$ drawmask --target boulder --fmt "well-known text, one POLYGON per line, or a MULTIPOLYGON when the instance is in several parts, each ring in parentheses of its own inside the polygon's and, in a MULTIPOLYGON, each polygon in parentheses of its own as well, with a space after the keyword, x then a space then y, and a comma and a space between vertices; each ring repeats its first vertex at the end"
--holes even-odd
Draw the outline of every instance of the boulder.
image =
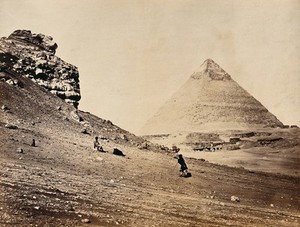
POLYGON ((235 196, 231 196, 231 201, 237 202, 241 202, 240 201, 239 197, 235 196))
POLYGON ((81 222, 84 223, 90 223, 91 221, 90 220, 86 218, 87 219, 82 219, 81 222))
POLYGON ((23 153, 24 152, 22 148, 17 148, 16 152, 19 153, 23 153))
POLYGON ((117 148, 114 148, 113 150, 113 154, 119 156, 123 156, 124 157, 125 156, 122 151, 117 148))
POLYGON ((7 124, 6 123, 4 127, 10 129, 18 129, 18 126, 8 123, 7 124))
POLYGON ((2 104, 1 109, 5 112, 9 111, 9 108, 5 105, 3 105, 2 104))

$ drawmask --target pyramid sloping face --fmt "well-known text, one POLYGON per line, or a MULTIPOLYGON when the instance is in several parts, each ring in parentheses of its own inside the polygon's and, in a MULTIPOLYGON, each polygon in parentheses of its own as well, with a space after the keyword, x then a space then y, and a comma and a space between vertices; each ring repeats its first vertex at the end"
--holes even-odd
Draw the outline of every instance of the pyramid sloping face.
POLYGON ((141 131, 142 134, 158 134, 182 132, 193 132, 211 130, 243 129, 284 126, 284 125, 258 101, 245 90, 241 87, 221 68, 213 61, 208 58, 202 65, 199 71, 193 74, 188 80, 160 109, 146 124, 141 131))

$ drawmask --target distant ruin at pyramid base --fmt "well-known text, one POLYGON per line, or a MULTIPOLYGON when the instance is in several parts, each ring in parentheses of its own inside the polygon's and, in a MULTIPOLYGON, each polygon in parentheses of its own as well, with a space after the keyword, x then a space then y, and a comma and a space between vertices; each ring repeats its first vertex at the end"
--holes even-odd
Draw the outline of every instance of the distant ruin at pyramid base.
POLYGON ((180 132, 193 132, 212 131, 235 130, 242 130, 271 127, 283 127, 283 124, 258 101, 232 79, 231 76, 212 60, 208 58, 201 66, 200 70, 192 74, 186 82, 159 110, 145 125, 141 130, 141 134, 145 135, 164 134, 168 134, 180 132))
POLYGON ((181 126, 177 123, 173 128, 172 126, 164 127, 163 126, 163 125, 153 128, 148 129, 147 132, 144 132, 143 135, 160 135, 184 133, 187 134, 196 132, 203 133, 219 133, 229 131, 254 131, 261 130, 269 128, 281 128, 281 126, 268 126, 257 124, 249 124, 234 122, 209 122, 199 125, 181 126))

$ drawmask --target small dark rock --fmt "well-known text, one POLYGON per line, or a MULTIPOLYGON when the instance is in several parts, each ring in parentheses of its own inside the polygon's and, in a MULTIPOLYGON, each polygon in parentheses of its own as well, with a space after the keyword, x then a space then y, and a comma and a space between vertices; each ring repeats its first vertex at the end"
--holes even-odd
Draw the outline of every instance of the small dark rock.
POLYGON ((24 152, 22 148, 17 148, 16 152, 19 153, 23 153, 24 152))
POLYGON ((84 223, 90 223, 91 221, 90 220, 86 218, 87 219, 82 219, 81 222, 84 223))
POLYGON ((2 105, 1 109, 5 112, 9 111, 9 109, 6 105, 2 105))
POLYGON ((7 123, 5 126, 5 128, 12 129, 17 129, 19 128, 15 125, 14 125, 7 123))
POLYGON ((114 155, 123 156, 124 157, 125 156, 122 151, 117 148, 115 148, 114 147, 113 152, 114 155))
POLYGON ((240 201, 239 197, 235 196, 231 196, 231 201, 240 202, 240 201))
POLYGON ((138 146, 139 149, 143 149, 147 150, 149 148, 149 144, 146 142, 145 142, 138 146))
POLYGON ((86 128, 85 127, 82 131, 81 129, 81 133, 86 134, 90 134, 86 128))

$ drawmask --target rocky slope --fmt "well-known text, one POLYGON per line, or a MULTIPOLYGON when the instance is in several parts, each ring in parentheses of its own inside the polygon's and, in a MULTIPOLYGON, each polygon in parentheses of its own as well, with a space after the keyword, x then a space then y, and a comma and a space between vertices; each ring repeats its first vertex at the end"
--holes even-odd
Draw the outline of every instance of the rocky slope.
POLYGON ((149 143, 146 148, 142 145, 148 142, 147 141, 129 132, 118 127, 108 120, 102 119, 87 112, 81 111, 53 94, 43 87, 35 83, 27 77, 24 77, 16 72, 8 69, 0 72, 0 127, 14 128, 31 132, 35 134, 50 134, 48 135, 58 134, 63 132, 73 134, 80 134, 90 140, 91 145, 94 137, 99 136, 102 143, 106 144, 108 149, 115 147, 119 147, 123 145, 137 147, 141 149, 152 149, 160 152, 162 147, 149 143))
POLYGON ((116 126, 109 121, 97 117, 87 112, 79 111, 46 89, 25 76, 13 67, 14 57, 6 53, 1 57, 2 66, 0 75, 0 226, 136 226, 299 226, 300 220, 299 212, 300 202, 298 194, 299 188, 299 177, 276 174, 270 174, 211 164, 202 160, 186 159, 192 178, 179 178, 177 160, 168 152, 159 152, 167 149, 152 144, 116 126), (106 153, 93 151, 92 144, 95 135, 99 137, 106 153), (114 146, 123 151, 126 157, 113 155, 114 146))
POLYGON ((16 30, 7 38, 4 37, 0 39, 0 60, 2 69, 6 68, 17 72, 23 76, 30 78, 36 83, 44 87, 54 94, 65 100, 67 102, 72 104, 77 108, 79 104, 80 97, 79 75, 77 67, 70 64, 64 61, 54 54, 58 46, 53 40, 52 37, 41 34, 35 34, 28 30, 16 30))
POLYGON ((192 75, 188 80, 160 109, 146 124, 141 130, 141 134, 160 134, 184 132, 194 132, 236 129, 263 128, 268 127, 281 127, 284 125, 258 101, 234 81, 231 76, 212 60, 208 58, 201 66, 200 70, 192 75))
POLYGON ((192 174, 192 178, 182 178, 178 176, 179 165, 170 153, 155 152, 155 146, 140 150, 137 146, 145 141, 104 120, 85 112, 79 111, 34 82, 11 71, 6 71, 1 74, 16 84, 12 84, 0 80, 0 164, 0 226, 147 226, 298 226, 300 222, 299 210, 300 202, 298 194, 299 188, 299 177, 250 171, 240 168, 230 168, 195 159, 185 159, 192 174), (92 148, 93 137, 100 134, 102 144, 107 153, 95 152, 92 148), (122 157, 111 154, 114 147, 121 149, 126 156, 122 157), (35 138, 35 146, 30 145, 35 138))

